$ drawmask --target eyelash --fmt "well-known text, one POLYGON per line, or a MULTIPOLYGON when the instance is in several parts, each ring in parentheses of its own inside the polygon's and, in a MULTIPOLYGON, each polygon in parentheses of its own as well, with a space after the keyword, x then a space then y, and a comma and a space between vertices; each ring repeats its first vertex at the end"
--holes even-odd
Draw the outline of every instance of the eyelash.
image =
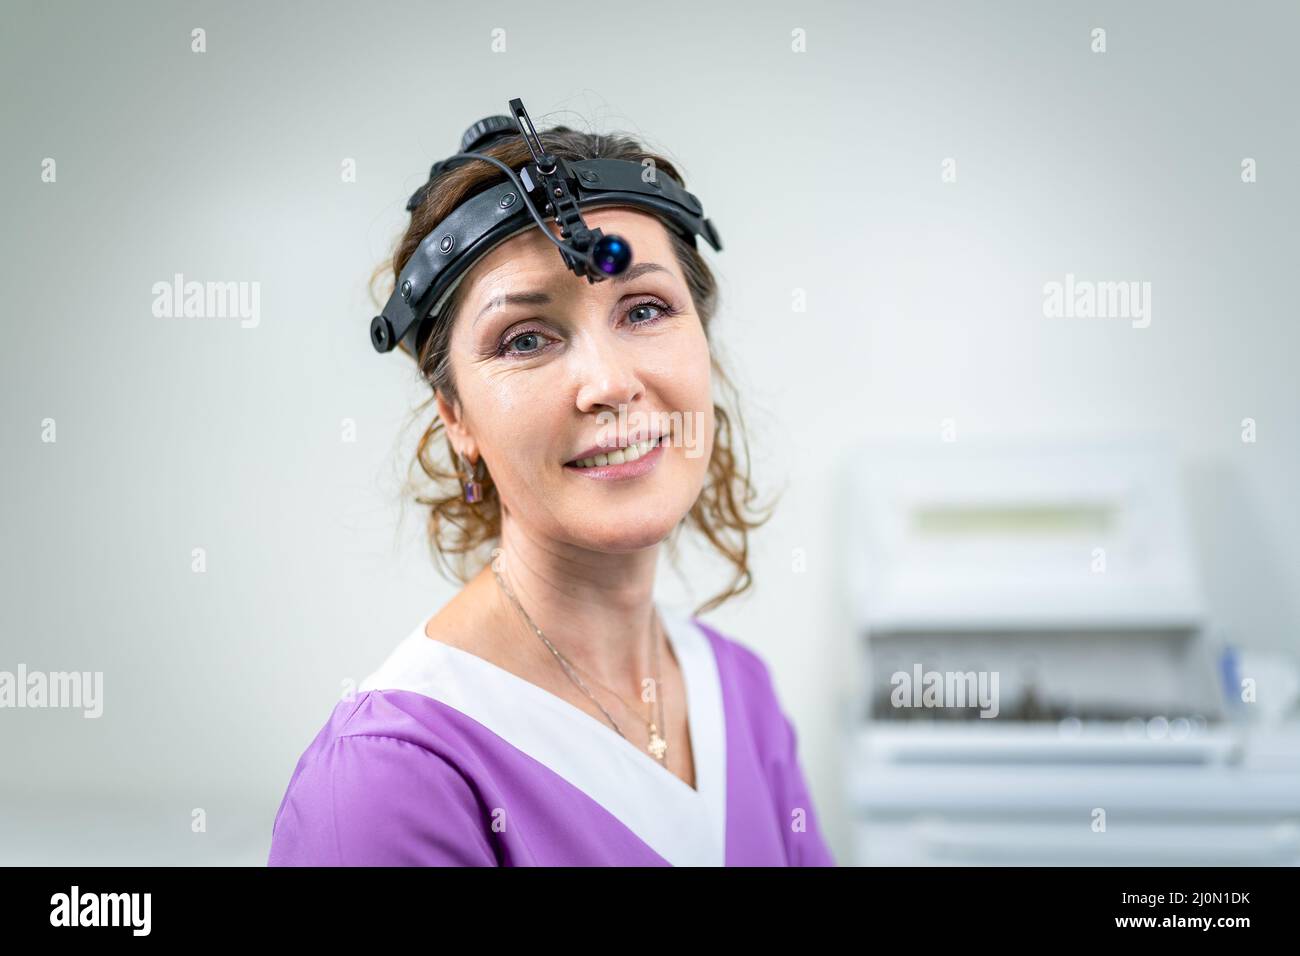
MULTIPOLYGON (((657 318, 631 323, 638 327, 655 324, 678 313, 676 309, 659 299, 655 298, 650 298, 631 305, 627 311, 631 312, 647 306, 655 306, 661 313, 657 318)), ((524 328, 511 336, 500 344, 495 353, 497 357, 503 357, 508 353, 513 342, 522 337, 532 334, 544 334, 543 330, 535 328, 524 328)), ((514 353, 522 358, 529 357, 541 353, 543 349, 539 348, 526 352, 514 353)))

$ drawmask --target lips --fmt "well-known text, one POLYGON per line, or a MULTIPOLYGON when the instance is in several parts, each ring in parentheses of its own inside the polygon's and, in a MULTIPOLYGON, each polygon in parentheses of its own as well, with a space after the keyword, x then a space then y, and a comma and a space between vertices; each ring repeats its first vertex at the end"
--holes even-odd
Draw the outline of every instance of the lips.
POLYGON ((620 465, 633 462, 651 453, 667 440, 668 436, 664 435, 631 442, 626 445, 609 447, 595 446, 586 454, 566 463, 565 467, 574 468, 595 468, 620 465))
POLYGON ((653 445, 658 443, 661 438, 666 439, 668 434, 661 435, 652 430, 637 433, 621 444, 616 440, 596 444, 587 448, 565 463, 568 466, 577 466, 579 462, 601 455, 608 456, 616 452, 625 452, 629 448, 648 441, 653 445))

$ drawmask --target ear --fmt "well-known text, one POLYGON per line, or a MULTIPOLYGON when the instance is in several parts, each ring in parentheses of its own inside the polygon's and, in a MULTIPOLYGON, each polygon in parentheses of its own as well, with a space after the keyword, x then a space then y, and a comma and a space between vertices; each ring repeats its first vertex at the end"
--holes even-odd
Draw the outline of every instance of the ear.
POLYGON ((455 449, 472 462, 476 459, 476 442, 463 420, 458 402, 454 404, 449 402, 441 391, 435 391, 435 397, 438 414, 455 449))

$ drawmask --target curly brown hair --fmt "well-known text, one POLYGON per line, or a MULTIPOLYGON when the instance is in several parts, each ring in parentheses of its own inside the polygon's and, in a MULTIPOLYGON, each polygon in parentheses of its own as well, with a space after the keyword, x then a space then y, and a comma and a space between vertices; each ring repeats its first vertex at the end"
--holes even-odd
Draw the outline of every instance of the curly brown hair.
MULTIPOLYGON (((706 481, 690 512, 667 539, 674 568, 678 566, 677 536, 683 524, 693 525, 734 569, 730 585, 694 610, 698 615, 751 588, 748 534, 770 519, 776 500, 764 507, 755 505, 757 495, 750 479, 750 456, 736 388, 717 359, 710 338, 711 371, 735 409, 736 429, 744 454, 743 467, 734 451, 732 417, 721 402, 714 402, 715 436, 706 481)), ((486 548, 500 537, 500 502, 489 472, 482 479, 481 501, 466 502, 450 437, 437 461, 431 453, 444 423, 436 413, 420 438, 404 491, 429 509, 427 531, 433 558, 448 579, 466 583, 491 559, 486 548), (417 465, 433 487, 425 494, 412 476, 417 465)), ((497 166, 484 162, 468 162, 441 172, 428 186, 392 256, 375 268, 368 286, 377 306, 386 301, 402 270, 423 239, 461 203, 507 178, 497 166), (377 296, 374 283, 386 277, 387 292, 377 296)), ((469 282, 458 284, 417 346, 416 360, 420 376, 431 389, 430 397, 413 411, 410 422, 420 420, 440 392, 452 406, 460 401, 450 362, 450 342, 453 319, 462 306, 469 282)), ((647 162, 687 186, 674 164, 626 135, 583 133, 560 125, 538 134, 547 152, 572 161, 601 158, 647 162)), ((667 230, 707 338, 719 304, 716 279, 697 250, 673 229, 667 230)), ((482 151, 517 171, 532 158, 525 141, 512 136, 482 151)))

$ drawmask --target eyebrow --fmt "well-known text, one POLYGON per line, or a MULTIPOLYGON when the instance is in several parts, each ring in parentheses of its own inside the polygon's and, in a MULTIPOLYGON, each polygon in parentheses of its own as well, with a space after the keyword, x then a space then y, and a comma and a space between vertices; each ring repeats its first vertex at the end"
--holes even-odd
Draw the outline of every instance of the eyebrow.
MULTIPOLYGON (((511 305, 548 305, 552 300, 548 293, 540 291, 529 292, 511 293, 495 296, 486 303, 474 320, 475 325, 489 311, 511 305)), ((672 273, 666 267, 654 262, 644 262, 634 265, 623 274, 611 277, 615 284, 623 284, 634 280, 648 273, 657 272, 672 273)))

